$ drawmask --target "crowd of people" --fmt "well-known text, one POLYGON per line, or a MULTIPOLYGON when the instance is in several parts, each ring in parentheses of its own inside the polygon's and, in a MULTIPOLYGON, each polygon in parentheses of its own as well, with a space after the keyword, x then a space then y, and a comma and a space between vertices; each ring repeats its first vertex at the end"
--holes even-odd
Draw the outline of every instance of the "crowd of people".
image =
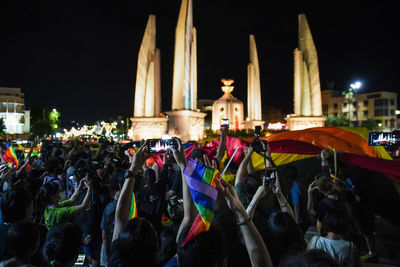
MULTIPOLYGON (((132 155, 128 153, 126 147, 116 143, 104 141, 96 152, 89 143, 73 139, 64 146, 57 142, 43 141, 40 156, 30 154, 20 158, 18 169, 2 168, 0 184, 0 266, 73 266, 77 265, 96 266, 179 266, 183 267, 232 266, 360 266, 361 255, 366 254, 370 260, 377 258, 373 237, 374 228, 373 219, 365 210, 362 199, 357 193, 356 178, 348 176, 346 166, 339 164, 330 151, 322 150, 320 155, 321 171, 307 183, 306 177, 299 177, 297 168, 293 164, 278 169, 272 160, 267 141, 257 140, 244 149, 244 158, 238 166, 224 159, 227 130, 222 128, 219 145, 214 156, 210 158, 198 143, 188 157, 221 172, 226 168, 226 173, 234 177, 233 181, 225 181, 224 177, 215 179, 215 186, 218 192, 214 213, 214 218, 208 230, 185 242, 186 237, 198 213, 183 172, 187 162, 184 145, 178 138, 172 137, 176 145, 162 155, 162 167, 152 159, 145 142, 132 155), (265 170, 255 172, 251 159, 253 152, 262 155, 265 160, 265 170), (316 227, 318 234, 307 240, 305 233, 311 227, 316 227)), ((6 148, 2 145, 0 152, 2 156, 6 148)), ((2 157, 2 165, 7 164, 2 157)))

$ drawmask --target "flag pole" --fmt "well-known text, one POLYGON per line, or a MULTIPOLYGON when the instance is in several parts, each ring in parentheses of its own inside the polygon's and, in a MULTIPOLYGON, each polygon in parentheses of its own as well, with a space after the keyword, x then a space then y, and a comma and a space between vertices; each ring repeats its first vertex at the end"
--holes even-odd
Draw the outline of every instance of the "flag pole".
POLYGON ((231 162, 239 148, 240 147, 237 147, 234 152, 232 156, 229 160, 223 171, 220 176, 222 178, 224 174, 229 166, 231 162))

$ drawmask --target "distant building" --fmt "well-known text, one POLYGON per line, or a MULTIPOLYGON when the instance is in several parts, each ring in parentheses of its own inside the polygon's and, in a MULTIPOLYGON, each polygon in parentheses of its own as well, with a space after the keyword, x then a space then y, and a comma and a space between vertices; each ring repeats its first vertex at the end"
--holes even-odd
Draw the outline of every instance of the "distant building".
POLYGON ((397 111, 397 92, 379 91, 367 93, 358 93, 353 96, 353 100, 349 101, 342 95, 340 91, 334 90, 324 90, 322 93, 322 105, 323 115, 329 115, 338 116, 343 115, 349 119, 352 125, 356 126, 361 125, 362 121, 370 119, 378 120, 382 123, 381 127, 382 131, 391 131, 398 127, 396 109, 397 111))
POLYGON ((0 87, 0 118, 3 119, 6 130, 5 130, 7 137, 14 138, 20 137, 23 138, 28 136, 30 131, 30 110, 25 110, 24 95, 19 88, 14 88, 0 87))

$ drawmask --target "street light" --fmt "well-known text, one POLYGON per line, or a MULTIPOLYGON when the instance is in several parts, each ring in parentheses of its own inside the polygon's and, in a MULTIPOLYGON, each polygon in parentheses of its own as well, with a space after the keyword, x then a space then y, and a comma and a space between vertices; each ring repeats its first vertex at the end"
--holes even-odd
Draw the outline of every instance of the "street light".
POLYGON ((345 98, 347 100, 348 108, 348 117, 350 125, 351 127, 351 116, 350 111, 351 113, 350 106, 354 100, 355 98, 356 103, 355 108, 356 112, 356 116, 357 126, 358 124, 358 105, 357 100, 356 91, 361 88, 362 84, 360 81, 353 82, 355 83, 350 84, 350 88, 348 88, 346 92, 345 90, 342 94, 345 98))

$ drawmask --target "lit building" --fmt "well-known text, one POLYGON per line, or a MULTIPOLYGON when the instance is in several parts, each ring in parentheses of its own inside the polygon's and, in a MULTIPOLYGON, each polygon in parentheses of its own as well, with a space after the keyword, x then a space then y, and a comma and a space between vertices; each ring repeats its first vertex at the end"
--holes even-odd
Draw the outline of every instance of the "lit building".
POLYGON ((219 130, 221 126, 221 119, 229 119, 229 129, 234 130, 240 130, 244 128, 244 117, 243 102, 240 100, 234 97, 231 93, 235 87, 231 84, 235 81, 231 79, 221 79, 222 83, 225 84, 221 87, 224 95, 213 103, 212 108, 212 130, 215 131, 219 130))
POLYGON ((361 93, 355 94, 352 101, 348 101, 341 93, 340 91, 334 90, 322 90, 322 109, 324 115, 332 115, 337 117, 342 115, 349 119, 353 126, 361 125, 363 121, 370 119, 379 120, 382 125, 381 128, 382 131, 391 131, 397 127, 397 116, 396 112, 397 108, 397 92, 379 91, 367 93, 361 93))
POLYGON ((30 129, 30 110, 25 110, 24 95, 19 88, 12 88, 0 87, 0 118, 2 118, 5 126, 6 127, 5 131, 8 136, 12 136, 14 138, 23 137, 19 135, 29 135, 30 129))

